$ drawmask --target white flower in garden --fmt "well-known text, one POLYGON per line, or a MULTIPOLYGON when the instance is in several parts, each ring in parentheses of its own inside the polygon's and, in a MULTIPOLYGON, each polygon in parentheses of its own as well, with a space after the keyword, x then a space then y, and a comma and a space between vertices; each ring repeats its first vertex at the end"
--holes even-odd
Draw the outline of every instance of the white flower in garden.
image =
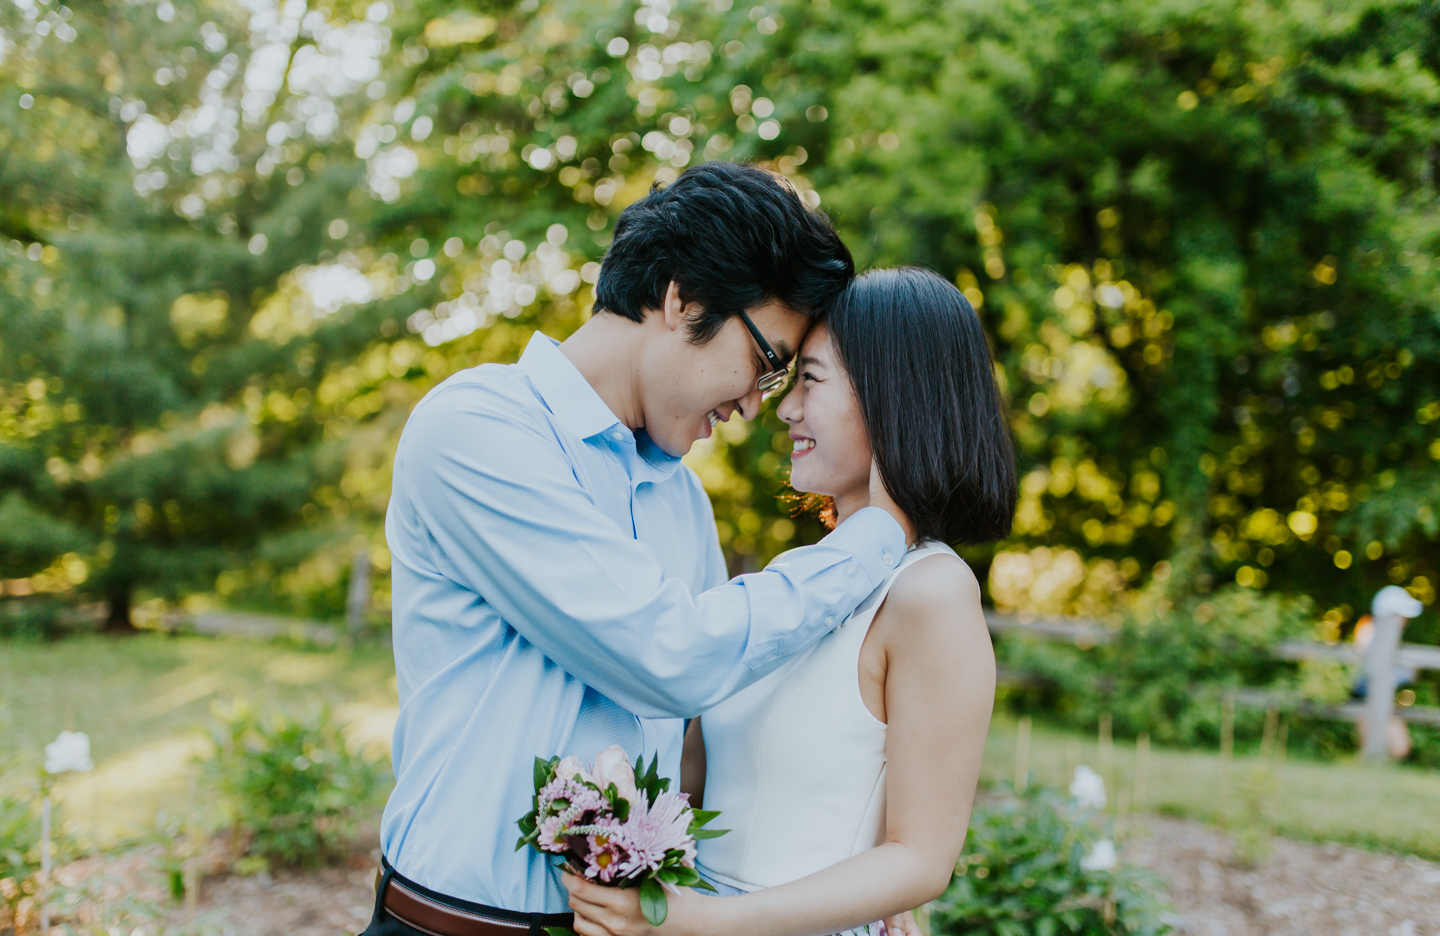
POLYGON ((1112 840, 1103 839, 1096 842, 1088 854, 1081 859, 1081 868, 1085 871, 1106 871, 1115 867, 1118 861, 1116 848, 1112 840))
POLYGON ((93 769, 94 765, 90 757, 90 744, 88 736, 82 732, 62 731, 54 742, 45 746, 46 761, 44 767, 46 772, 54 774, 74 771, 83 772, 93 769))
POLYGON ((1077 768, 1069 790, 1082 807, 1090 807, 1103 810, 1107 802, 1104 781, 1100 775, 1087 766, 1082 765, 1077 768))

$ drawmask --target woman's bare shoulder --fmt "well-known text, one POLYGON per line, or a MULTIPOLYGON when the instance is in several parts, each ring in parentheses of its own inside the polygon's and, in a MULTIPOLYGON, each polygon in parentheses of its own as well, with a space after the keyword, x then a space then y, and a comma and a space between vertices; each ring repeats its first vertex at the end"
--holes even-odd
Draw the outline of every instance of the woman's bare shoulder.
POLYGON ((889 590, 887 601, 912 610, 931 608, 954 611, 967 610, 980 611, 980 594, 979 583, 969 565, 957 555, 949 552, 940 552, 923 558, 901 571, 889 590))
POLYGON ((953 553, 939 553, 922 559, 903 570, 892 585, 881 613, 886 627, 887 644, 894 645, 896 641, 938 649, 945 647, 961 650, 971 647, 978 639, 990 644, 981 604, 979 583, 969 565, 953 553))

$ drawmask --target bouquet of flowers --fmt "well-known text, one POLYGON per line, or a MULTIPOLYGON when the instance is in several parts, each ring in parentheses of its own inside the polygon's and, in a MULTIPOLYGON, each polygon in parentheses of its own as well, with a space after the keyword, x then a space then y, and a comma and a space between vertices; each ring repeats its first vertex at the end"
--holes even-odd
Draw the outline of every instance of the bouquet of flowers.
POLYGON ((670 780, 657 776, 655 758, 645 770, 642 756, 631 766, 623 749, 613 746, 598 754, 593 768, 586 768, 575 755, 547 760, 536 758, 534 769, 535 793, 532 810, 517 822, 522 833, 516 848, 530 846, 543 853, 559 856, 574 872, 599 883, 619 887, 639 887, 641 910, 650 924, 658 927, 667 918, 666 888, 676 892, 683 886, 714 890, 695 870, 696 839, 717 837, 729 831, 703 828, 720 813, 690 808, 687 794, 669 791, 670 780))

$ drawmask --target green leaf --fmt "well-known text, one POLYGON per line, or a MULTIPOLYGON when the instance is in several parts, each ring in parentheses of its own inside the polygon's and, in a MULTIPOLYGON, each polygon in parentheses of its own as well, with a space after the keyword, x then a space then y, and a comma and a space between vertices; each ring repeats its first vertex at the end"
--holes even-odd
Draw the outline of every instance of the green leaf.
POLYGON ((720 815, 720 811, 716 810, 712 810, 692 809, 692 817, 690 825, 691 829, 703 826, 720 815))
POLYGON ((577 936, 574 930, 563 927, 546 927, 545 931, 548 936, 577 936))
POLYGON ((646 877, 640 885, 640 905, 643 915, 651 926, 658 927, 664 923, 668 913, 668 904, 664 888, 656 879, 646 877))
POLYGON ((732 830, 726 829, 705 829, 691 829, 689 834, 697 840, 717 838, 729 833, 732 830))
POLYGON ((545 760, 537 756, 534 762, 533 774, 535 791, 538 791, 551 781, 554 769, 559 762, 559 758, 553 758, 549 760, 545 760))

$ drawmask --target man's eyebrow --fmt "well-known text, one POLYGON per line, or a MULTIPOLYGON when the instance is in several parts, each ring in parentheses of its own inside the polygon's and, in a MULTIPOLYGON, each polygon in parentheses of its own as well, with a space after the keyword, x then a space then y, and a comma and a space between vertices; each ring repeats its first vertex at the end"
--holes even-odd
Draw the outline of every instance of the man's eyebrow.
POLYGON ((788 364, 793 358, 795 353, 785 341, 779 341, 775 346, 776 352, 781 361, 788 364))

